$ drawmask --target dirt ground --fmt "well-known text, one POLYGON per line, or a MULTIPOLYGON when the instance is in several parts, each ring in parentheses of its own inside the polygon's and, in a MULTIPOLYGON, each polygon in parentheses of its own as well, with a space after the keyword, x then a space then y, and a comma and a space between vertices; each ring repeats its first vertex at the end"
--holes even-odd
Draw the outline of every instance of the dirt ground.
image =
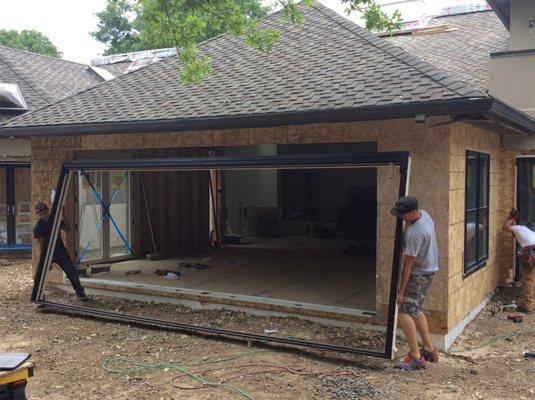
MULTIPOLYGON (((524 317, 524 323, 516 324, 508 321, 503 314, 491 315, 491 303, 467 328, 458 339, 450 352, 443 354, 439 364, 430 365, 425 371, 411 372, 395 370, 392 361, 362 356, 342 355, 330 352, 285 349, 256 345, 249 347, 242 342, 144 328, 47 312, 37 309, 29 300, 32 282, 30 260, 11 257, 0 258, 0 351, 24 351, 32 353, 31 361, 35 363, 35 375, 28 383, 27 394, 30 399, 249 399, 457 399, 535 399, 535 360, 522 357, 523 350, 535 350, 535 315, 524 317), (200 389, 185 389, 200 386, 199 379, 214 386, 200 389)), ((500 291, 497 298, 505 302, 510 300, 511 290, 500 291)), ((244 323, 254 326, 255 317, 244 315, 244 323)), ((401 345, 400 356, 407 350, 401 345)))

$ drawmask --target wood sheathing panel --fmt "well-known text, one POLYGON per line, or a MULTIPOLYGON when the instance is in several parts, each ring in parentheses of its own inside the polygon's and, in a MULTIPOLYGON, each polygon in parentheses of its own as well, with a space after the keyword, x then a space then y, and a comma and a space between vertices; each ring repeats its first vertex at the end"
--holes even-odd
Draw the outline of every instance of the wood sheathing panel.
MULTIPOLYGON (((460 200, 453 195, 449 185, 460 180, 456 173, 464 173, 464 163, 458 164, 459 152, 463 153, 466 147, 492 150, 491 171, 495 172, 499 138, 484 131, 467 131, 468 127, 458 130, 460 123, 439 126, 435 124, 449 120, 448 116, 428 117, 425 123, 415 123, 413 119, 405 119, 365 122, 316 124, 264 128, 143 134, 90 135, 82 137, 60 137, 32 138, 32 159, 36 167, 32 172, 32 181, 40 183, 32 187, 32 199, 36 201, 50 196, 50 189, 55 187, 60 165, 69 150, 103 150, 142 149, 159 152, 176 149, 265 144, 289 144, 355 142, 377 142, 378 151, 409 151, 412 163, 410 193, 419 198, 421 207, 430 213, 436 223, 440 269, 435 278, 426 305, 431 331, 437 333, 446 333, 464 311, 469 311, 496 280, 485 277, 485 271, 474 275, 471 285, 452 296, 454 287, 451 279, 457 274, 451 268, 458 268, 458 242, 464 239, 463 233, 456 230, 461 220, 454 220, 453 216, 463 214, 464 196, 460 200), (462 312, 455 307, 465 301, 462 312), (472 289, 478 294, 466 299, 472 289), (464 142, 463 135, 474 139, 464 142), (450 302, 454 303, 455 312, 451 311, 450 302)), ((155 219, 177 219, 180 223, 166 223, 158 227, 158 234, 166 237, 162 244, 173 251, 172 229, 179 243, 194 247, 208 236, 200 230, 192 238, 190 232, 209 224, 199 224, 187 230, 188 235, 184 235, 182 229, 192 224, 193 214, 185 212, 187 208, 175 206, 195 202, 206 202, 205 178, 201 176, 175 174, 161 175, 150 180, 156 200, 161 206, 155 219), (167 209, 162 198, 177 198, 177 203, 167 209), (183 191, 183 187, 191 188, 183 191)), ((392 173, 385 169, 377 174, 378 199, 377 234, 377 306, 380 311, 386 309, 390 276, 395 219, 388 213, 397 195, 397 179, 392 179, 392 173)), ((141 250, 147 248, 148 235, 139 235, 141 250)), ((143 214, 139 209, 135 213, 141 222, 143 214)), ((492 229, 496 229, 496 220, 491 218, 492 229)), ((193 211, 208 208, 206 204, 193 211)))
POLYGON ((452 328, 475 307, 483 301, 486 295, 492 292, 498 284, 502 275, 502 269, 498 261, 499 247, 506 237, 501 228, 505 214, 503 203, 503 199, 513 195, 511 189, 507 194, 500 187, 501 161, 501 147, 500 136, 475 125, 464 123, 454 123, 452 127, 450 150, 449 175, 449 213, 448 224, 449 246, 449 293, 448 328, 452 328), (463 277, 463 265, 465 208, 465 180, 466 154, 467 150, 483 152, 490 154, 489 228, 489 257, 484 267, 470 275, 463 277))

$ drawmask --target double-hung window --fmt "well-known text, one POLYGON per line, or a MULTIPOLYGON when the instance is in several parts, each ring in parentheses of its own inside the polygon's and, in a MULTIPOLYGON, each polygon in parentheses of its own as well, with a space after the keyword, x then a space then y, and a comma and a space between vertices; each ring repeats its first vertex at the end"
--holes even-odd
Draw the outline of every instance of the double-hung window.
POLYGON ((490 167, 490 158, 488 154, 474 151, 466 151, 466 158, 465 204, 465 233, 464 256, 464 275, 470 274, 483 266, 488 258, 489 220, 489 189, 490 167))

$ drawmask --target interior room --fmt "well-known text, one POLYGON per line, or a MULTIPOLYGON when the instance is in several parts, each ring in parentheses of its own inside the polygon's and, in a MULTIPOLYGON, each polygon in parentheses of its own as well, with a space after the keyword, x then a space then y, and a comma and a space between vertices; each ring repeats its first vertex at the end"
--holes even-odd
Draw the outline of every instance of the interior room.
MULTIPOLYGON (((101 287, 110 283, 154 290, 178 288, 189 294, 201 294, 214 298, 237 298, 244 301, 358 314, 375 314, 376 300, 377 167, 286 168, 282 166, 275 168, 197 171, 104 171, 78 172, 73 186, 76 212, 76 262, 84 272, 83 282, 86 287, 101 287)), ((267 145, 208 150, 192 150, 184 157, 199 156, 251 157, 282 155, 298 157, 303 154, 347 154, 375 151, 375 143, 352 143, 342 145, 279 146, 267 145)), ((173 156, 174 152, 167 150, 162 156, 173 156)))

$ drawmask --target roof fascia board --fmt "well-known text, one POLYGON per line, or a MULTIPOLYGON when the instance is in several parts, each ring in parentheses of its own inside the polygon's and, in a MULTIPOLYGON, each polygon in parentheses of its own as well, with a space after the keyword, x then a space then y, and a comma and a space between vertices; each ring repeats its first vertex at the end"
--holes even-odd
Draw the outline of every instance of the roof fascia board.
POLYGON ((490 119, 496 120, 513 129, 525 134, 531 134, 535 133, 535 119, 497 99, 494 99, 490 110, 486 113, 483 114, 490 119))
POLYGON ((486 97, 460 99, 377 106, 343 109, 303 111, 282 113, 254 114, 239 116, 139 121, 109 122, 90 124, 53 125, 21 127, 0 127, 0 136, 5 135, 18 137, 31 136, 65 136, 95 134, 117 134, 188 131, 248 128, 315 123, 342 122, 404 118, 412 118, 417 114, 438 115, 474 112, 485 112, 491 109, 493 98, 486 97))

